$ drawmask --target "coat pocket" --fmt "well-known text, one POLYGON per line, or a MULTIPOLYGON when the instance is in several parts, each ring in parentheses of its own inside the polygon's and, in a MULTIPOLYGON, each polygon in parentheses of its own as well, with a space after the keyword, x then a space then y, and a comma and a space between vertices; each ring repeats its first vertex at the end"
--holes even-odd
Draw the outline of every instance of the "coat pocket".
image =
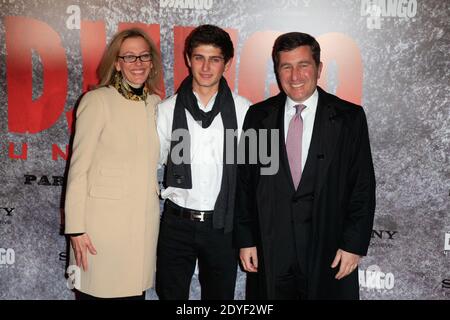
POLYGON ((123 187, 113 186, 94 185, 90 188, 89 195, 94 198, 99 198, 115 200, 121 199, 123 195, 123 187))

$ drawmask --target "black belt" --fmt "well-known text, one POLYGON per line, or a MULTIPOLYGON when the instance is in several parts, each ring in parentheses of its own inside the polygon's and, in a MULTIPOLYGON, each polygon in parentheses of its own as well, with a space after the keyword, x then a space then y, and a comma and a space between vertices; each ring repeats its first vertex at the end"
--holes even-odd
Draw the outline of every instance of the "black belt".
POLYGON ((202 211, 184 208, 177 205, 171 201, 166 199, 166 203, 164 212, 167 213, 186 219, 193 221, 205 222, 207 220, 211 219, 213 211, 202 211))

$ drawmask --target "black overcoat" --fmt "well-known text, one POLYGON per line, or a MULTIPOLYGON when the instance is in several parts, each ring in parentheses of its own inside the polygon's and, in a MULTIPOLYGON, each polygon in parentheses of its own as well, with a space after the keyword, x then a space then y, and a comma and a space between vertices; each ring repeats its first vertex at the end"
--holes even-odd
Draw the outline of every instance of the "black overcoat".
MULTIPOLYGON (((275 152, 279 152, 279 168, 275 175, 261 175, 261 168, 268 167, 259 156, 256 164, 249 163, 249 156, 245 164, 238 165, 238 178, 235 225, 235 243, 238 248, 257 246, 259 265, 257 274, 248 273, 247 284, 247 299, 273 299, 274 283, 273 266, 275 230, 274 225, 281 210, 291 210, 292 216, 301 218, 292 220, 301 227, 303 212, 312 212, 304 219, 311 219, 310 238, 308 252, 307 299, 359 299, 358 269, 340 281, 335 279, 338 268, 332 269, 331 264, 339 248, 362 256, 367 254, 373 223, 375 207, 375 180, 366 119, 363 108, 328 93, 318 87, 319 98, 310 149, 304 170, 303 177, 308 168, 314 167, 314 194, 302 194, 303 176, 299 187, 296 192, 291 180, 284 139, 284 110, 286 95, 281 93, 249 108, 244 124, 244 130, 253 129, 260 133, 267 129, 265 133, 269 138, 271 130, 278 129, 279 147, 275 152), (273 183, 278 175, 285 175, 291 183, 280 189, 279 184, 273 183), (284 203, 278 203, 281 194, 286 195, 284 203)), ((273 145, 268 138, 268 148, 273 145)))

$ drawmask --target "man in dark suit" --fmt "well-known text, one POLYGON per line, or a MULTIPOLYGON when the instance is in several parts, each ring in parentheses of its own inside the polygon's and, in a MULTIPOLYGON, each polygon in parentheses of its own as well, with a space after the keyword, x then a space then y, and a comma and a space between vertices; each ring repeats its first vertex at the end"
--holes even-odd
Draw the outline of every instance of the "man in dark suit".
POLYGON ((241 142, 247 152, 247 162, 238 166, 235 242, 240 249, 240 257, 243 268, 248 272, 247 285, 247 299, 359 299, 358 266, 361 256, 366 255, 370 240, 375 208, 375 180, 366 120, 363 108, 325 92, 317 84, 322 69, 319 44, 311 35, 297 32, 280 35, 275 41, 272 56, 281 93, 251 107, 246 116, 241 142), (263 162, 250 163, 248 152, 253 149, 249 144, 248 133, 256 129, 258 140, 258 156, 265 149, 273 156, 278 154, 279 168, 275 174, 265 175, 263 162), (274 150, 272 140, 274 136, 278 136, 279 147, 274 150))

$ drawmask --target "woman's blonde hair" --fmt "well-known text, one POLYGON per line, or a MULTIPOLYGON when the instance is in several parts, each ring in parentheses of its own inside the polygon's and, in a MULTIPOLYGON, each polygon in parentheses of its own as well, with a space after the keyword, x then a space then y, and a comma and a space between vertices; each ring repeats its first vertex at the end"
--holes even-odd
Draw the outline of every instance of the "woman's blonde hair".
POLYGON ((151 93, 161 94, 161 90, 158 87, 162 74, 162 68, 161 57, 158 49, 153 41, 142 29, 136 28, 131 28, 119 32, 115 34, 105 51, 102 58, 97 71, 100 81, 97 87, 107 86, 113 84, 116 71, 115 64, 119 55, 121 46, 125 39, 129 38, 140 37, 146 41, 149 47, 152 58, 152 64, 153 66, 146 81, 146 85, 151 93))

